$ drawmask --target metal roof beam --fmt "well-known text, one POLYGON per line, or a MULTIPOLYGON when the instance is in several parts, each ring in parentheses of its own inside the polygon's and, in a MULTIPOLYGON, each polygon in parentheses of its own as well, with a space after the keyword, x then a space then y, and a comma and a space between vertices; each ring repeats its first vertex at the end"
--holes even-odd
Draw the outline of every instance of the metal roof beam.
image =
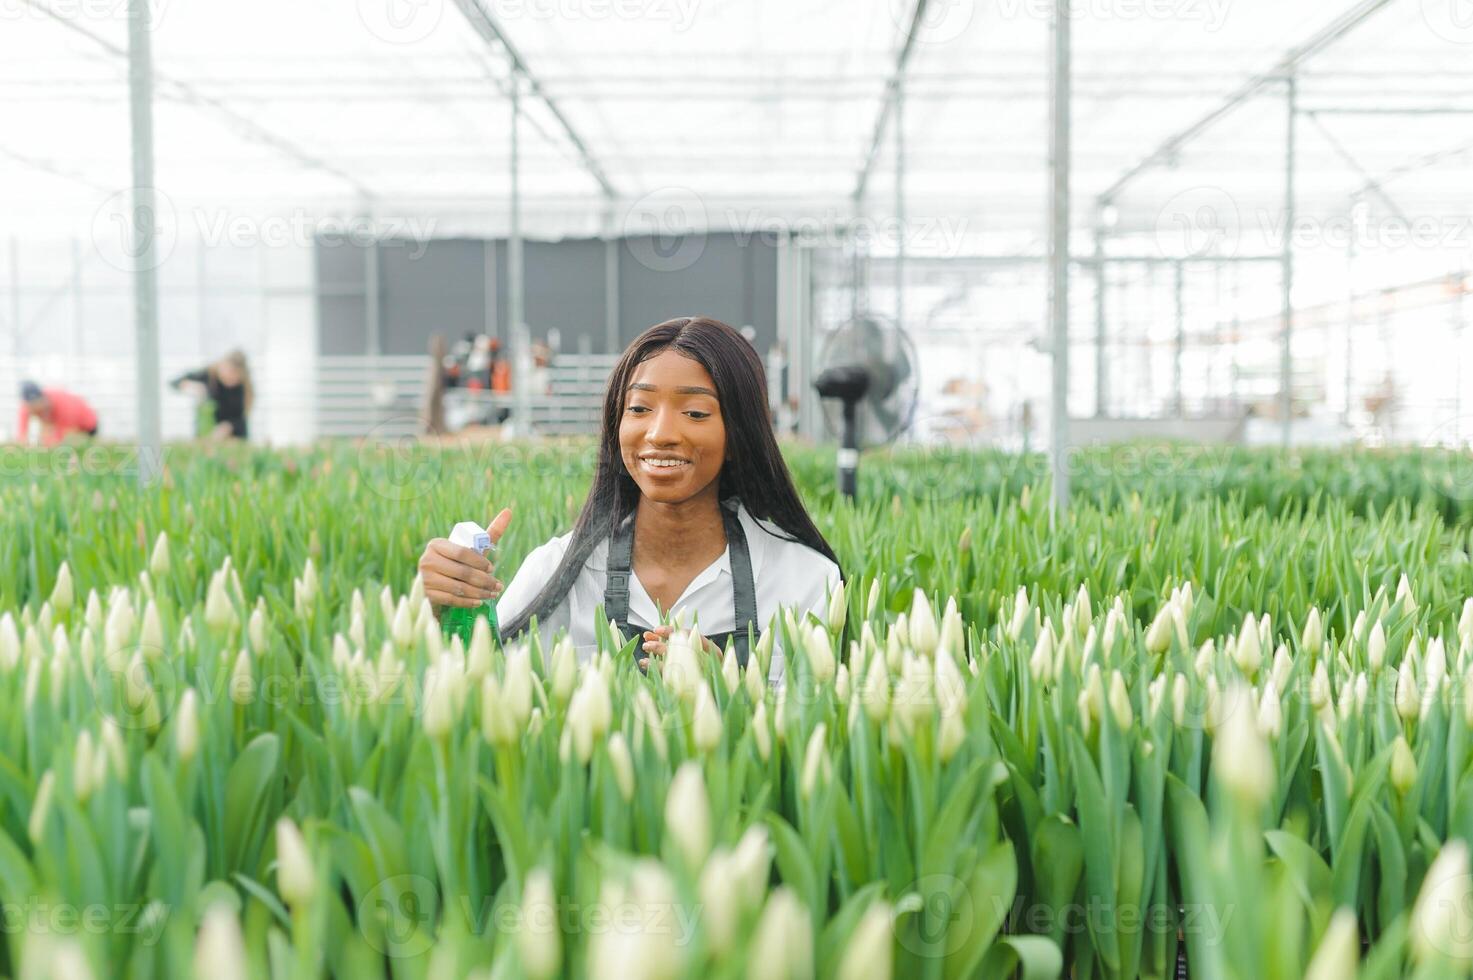
POLYGON ((918 0, 904 41, 897 54, 895 68, 887 84, 869 148, 859 172, 853 197, 857 201, 864 197, 868 181, 879 153, 890 116, 894 110, 901 83, 904 76, 917 39, 922 28, 922 20, 929 0, 918 0))
POLYGON ((1293 74, 1302 62, 1330 46, 1382 8, 1392 0, 1362 0, 1299 46, 1291 50, 1272 68, 1251 78, 1227 98, 1223 103, 1196 122, 1176 133, 1124 173, 1097 198, 1101 207, 1109 204, 1136 178, 1149 169, 1168 161, 1189 143, 1264 88, 1293 74))
POLYGON ((493 14, 487 9, 482 0, 455 0, 455 4, 472 27, 487 43, 501 48, 510 60, 513 70, 527 80, 529 93, 543 103, 562 128, 576 151, 583 165, 597 182, 607 197, 618 197, 617 193, 602 167, 551 95, 546 92, 517 49, 506 35, 493 14))

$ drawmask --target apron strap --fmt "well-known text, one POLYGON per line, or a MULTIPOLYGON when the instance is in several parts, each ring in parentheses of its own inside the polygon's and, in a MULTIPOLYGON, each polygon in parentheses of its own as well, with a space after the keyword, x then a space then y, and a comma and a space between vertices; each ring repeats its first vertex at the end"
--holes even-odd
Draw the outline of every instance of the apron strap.
MULTIPOLYGON (((720 508, 728 543, 733 589, 734 631, 720 637, 722 647, 727 636, 733 641, 739 666, 745 668, 750 651, 749 629, 759 634, 755 585, 747 539, 736 510, 737 500, 732 498, 720 508)), ((626 635, 634 633, 628 622, 634 518, 632 514, 617 526, 611 537, 604 600, 604 615, 615 622, 626 635)))

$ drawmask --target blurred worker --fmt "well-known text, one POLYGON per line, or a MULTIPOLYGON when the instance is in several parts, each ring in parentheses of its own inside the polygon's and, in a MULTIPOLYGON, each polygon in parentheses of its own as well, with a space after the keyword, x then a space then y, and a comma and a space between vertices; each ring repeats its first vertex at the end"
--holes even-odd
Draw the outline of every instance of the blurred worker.
POLYGON ((445 409, 445 392, 447 388, 447 344, 443 335, 433 334, 429 341, 429 369, 422 415, 423 432, 427 435, 443 435, 448 431, 445 409))
POLYGON ((510 363, 501 348, 501 343, 498 338, 491 341, 490 387, 493 393, 506 394, 511 393, 511 370, 510 363))
POLYGON ((202 369, 187 373, 174 379, 171 384, 175 389, 189 393, 209 402, 213 410, 212 428, 208 434, 213 439, 246 439, 248 435, 247 417, 253 407, 254 393, 247 360, 243 352, 237 349, 202 369))
POLYGON ((98 433, 98 419, 95 411, 82 397, 58 388, 42 388, 30 380, 21 384, 21 402, 17 435, 19 442, 28 442, 30 422, 33 417, 41 422, 41 445, 56 446, 72 433, 92 437, 98 433))

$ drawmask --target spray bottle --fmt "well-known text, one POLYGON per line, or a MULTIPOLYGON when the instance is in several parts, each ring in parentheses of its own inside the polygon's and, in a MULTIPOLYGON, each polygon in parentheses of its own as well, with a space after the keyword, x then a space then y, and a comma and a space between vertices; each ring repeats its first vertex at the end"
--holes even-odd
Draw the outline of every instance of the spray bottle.
MULTIPOLYGON (((486 618, 493 638, 498 635, 499 627, 495 599, 486 599, 479 607, 467 608, 451 606, 445 608, 441 616, 441 625, 446 636, 459 636, 465 646, 469 646, 477 617, 486 618)), ((493 560, 497 549, 487 531, 474 522, 464 522, 456 524, 448 539, 453 543, 471 549, 493 560)))

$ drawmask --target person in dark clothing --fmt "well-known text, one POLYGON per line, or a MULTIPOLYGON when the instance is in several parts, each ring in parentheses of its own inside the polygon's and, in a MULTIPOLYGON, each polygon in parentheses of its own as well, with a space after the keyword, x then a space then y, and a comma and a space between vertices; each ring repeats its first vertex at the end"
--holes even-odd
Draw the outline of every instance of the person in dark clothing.
POLYGON ((253 406, 253 389, 247 359, 241 350, 233 350, 219 360, 203 368, 180 376, 170 383, 177 390, 194 393, 210 403, 213 410, 213 428, 208 435, 215 439, 246 439, 248 435, 248 416, 253 406))

